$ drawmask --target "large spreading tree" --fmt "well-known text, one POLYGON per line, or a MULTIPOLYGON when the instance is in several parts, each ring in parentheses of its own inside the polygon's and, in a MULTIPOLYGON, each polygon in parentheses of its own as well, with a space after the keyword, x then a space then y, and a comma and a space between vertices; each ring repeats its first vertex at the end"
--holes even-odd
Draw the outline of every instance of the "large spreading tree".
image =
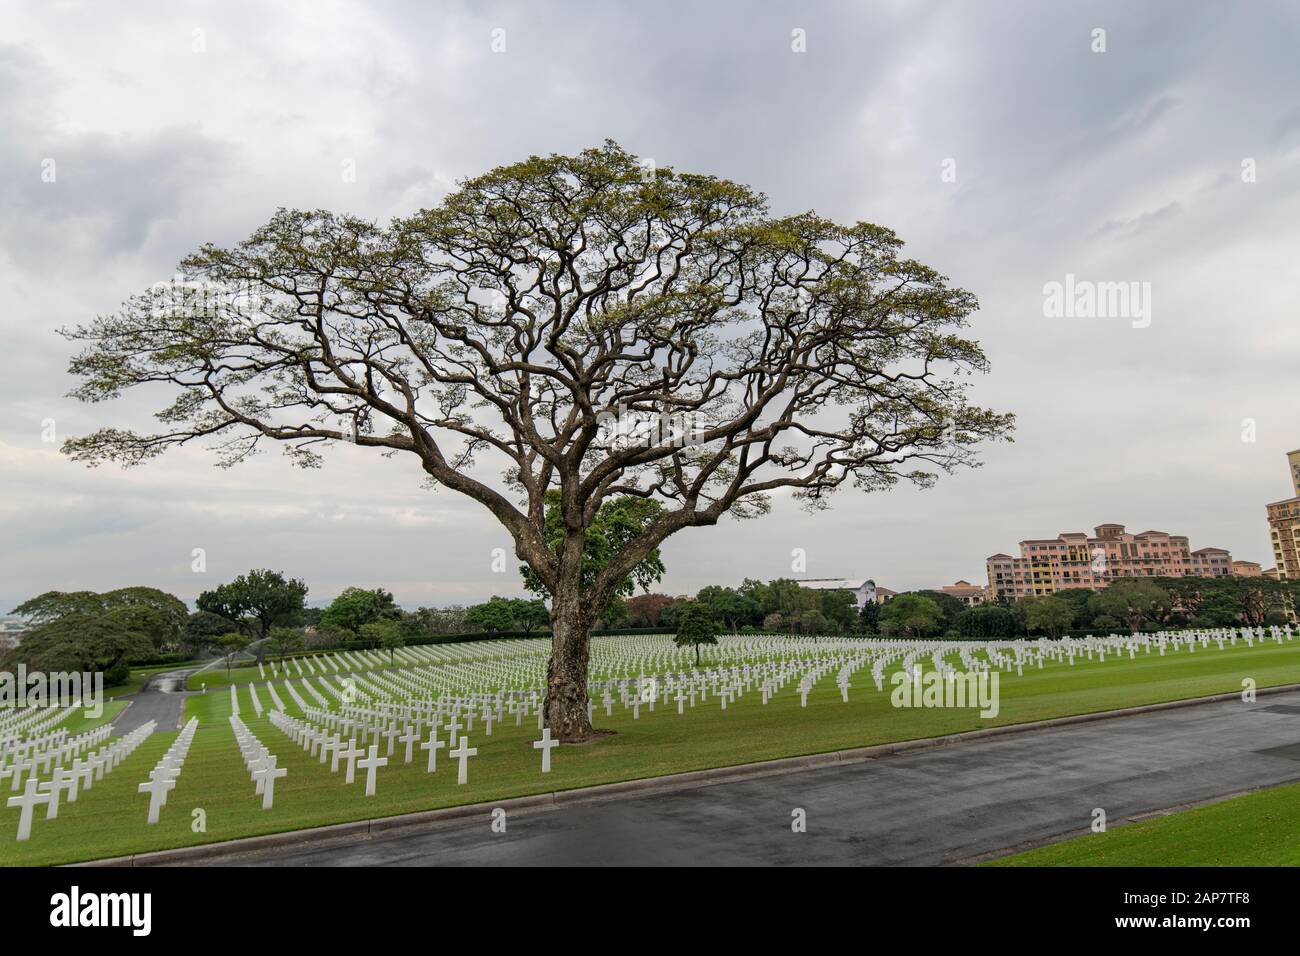
POLYGON ((297 623, 303 611, 308 588, 300 579, 286 579, 282 572, 260 569, 251 571, 198 596, 196 605, 200 611, 216 615, 230 622, 256 641, 267 637, 275 626, 290 626, 297 623))
POLYGON ((573 156, 533 157, 465 182, 438 206, 382 225, 342 214, 283 210, 234 248, 204 247, 180 265, 187 283, 133 297, 117 312, 66 332, 87 345, 72 363, 79 398, 96 402, 148 384, 176 393, 149 434, 111 427, 67 442, 65 449, 76 461, 139 464, 177 446, 210 440, 229 465, 276 441, 300 465, 316 466, 332 442, 414 457, 432 482, 480 502, 510 534, 516 552, 551 599, 553 642, 545 707, 550 728, 563 741, 588 737, 587 672, 590 629, 633 572, 669 536, 683 529, 765 514, 775 493, 818 509, 844 484, 875 492, 905 479, 928 486, 938 471, 975 463, 974 444, 1009 433, 1011 417, 969 403, 967 377, 988 367, 979 345, 961 335, 976 298, 920 262, 904 258, 894 232, 868 223, 841 225, 812 213, 772 217, 764 196, 741 184, 644 163, 612 142, 573 156), (656 514, 584 581, 586 535, 604 502, 628 496, 656 504, 656 514), (558 504, 563 531, 556 540, 546 526, 547 491, 558 504))

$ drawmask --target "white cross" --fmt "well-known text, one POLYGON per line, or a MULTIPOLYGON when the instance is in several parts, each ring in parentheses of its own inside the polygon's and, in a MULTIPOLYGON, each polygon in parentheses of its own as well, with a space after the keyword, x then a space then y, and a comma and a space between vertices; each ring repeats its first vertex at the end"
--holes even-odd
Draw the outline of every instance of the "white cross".
POLYGON ((443 728, 449 731, 449 737, 451 745, 456 745, 458 732, 462 727, 455 714, 450 721, 443 728))
POLYGON ((555 747, 559 745, 559 741, 552 739, 550 729, 544 727, 541 739, 533 742, 533 748, 542 750, 542 773, 549 773, 551 769, 551 750, 555 747))
POLYGON ((457 785, 464 785, 467 781, 467 759, 478 754, 477 748, 468 748, 468 737, 461 737, 457 749, 449 751, 449 755, 459 761, 457 785))
POLYGON ((399 739, 405 744, 404 763, 410 764, 413 760, 413 746, 415 742, 419 740, 418 734, 414 728, 408 726, 405 732, 399 739))
POLYGON ((346 761, 345 783, 349 784, 354 783, 356 762, 357 758, 361 756, 363 752, 355 746, 355 741, 349 740, 346 746, 338 755, 346 761))
POLYGON ((256 782, 255 793, 259 795, 264 793, 265 779, 261 774, 263 770, 274 766, 275 758, 263 747, 256 758, 249 763, 250 778, 256 782))
POLYGON ((38 782, 38 789, 48 794, 49 798, 45 819, 50 820, 58 818, 57 817, 62 789, 53 779, 49 781, 38 782))
POLYGON ((446 747, 446 742, 439 740, 436 733, 436 726, 430 729, 428 738, 426 742, 420 744, 420 748, 425 750, 429 753, 427 768, 427 773, 432 773, 436 772, 437 750, 446 747))
POLYGON ((36 805, 49 802, 51 798, 49 794, 37 792, 39 781, 36 777, 29 777, 26 782, 24 792, 19 796, 7 798, 7 806, 11 808, 17 807, 21 808, 16 841, 25 841, 29 839, 31 832, 33 811, 36 805))
POLYGON ((176 786, 176 779, 164 776, 160 776, 138 785, 138 793, 150 793, 150 799, 147 824, 154 824, 158 823, 161 806, 165 805, 167 793, 176 786))
POLYGON ((389 762, 387 757, 378 757, 378 745, 372 744, 369 749, 369 754, 367 758, 357 761, 357 766, 366 771, 366 796, 374 796, 376 792, 376 772, 378 767, 386 766, 389 762))
POLYGON ((341 740, 338 734, 336 733, 321 741, 320 752, 320 762, 324 763, 328 756, 331 760, 331 772, 336 772, 338 763, 338 752, 341 746, 341 740))
POLYGON ((393 754, 395 739, 401 735, 401 731, 395 726, 394 726, 383 732, 383 736, 387 737, 387 755, 390 756, 393 754))
POLYGON ((25 757, 16 759, 13 764, 13 782, 10 790, 17 792, 22 788, 23 780, 25 773, 29 772, 34 776, 36 768, 36 762, 29 757, 25 757))
POLYGON ((53 776, 52 785, 61 791, 67 790, 67 803, 76 802, 78 793, 79 775, 60 766, 55 768, 53 776))
POLYGON ((273 755, 267 755, 262 768, 255 772, 255 776, 259 778, 259 784, 262 788, 263 801, 262 810, 271 810, 273 805, 274 784, 276 779, 287 776, 287 768, 276 768, 277 758, 273 755))

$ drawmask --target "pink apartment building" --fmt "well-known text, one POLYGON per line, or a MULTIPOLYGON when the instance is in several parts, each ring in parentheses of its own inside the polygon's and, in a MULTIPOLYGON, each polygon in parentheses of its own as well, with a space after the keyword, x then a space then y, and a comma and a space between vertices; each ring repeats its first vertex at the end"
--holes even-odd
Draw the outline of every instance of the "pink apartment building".
POLYGON ((1095 528, 1095 535, 1091 537, 1081 532, 1063 533, 1052 539, 1030 539, 1020 542, 1020 558, 1000 553, 988 557, 987 564, 990 597, 994 599, 1004 595, 1012 599, 1051 594, 1062 590, 1084 588, 1095 590, 1104 588, 1113 580, 1124 577, 1173 577, 1190 576, 1223 577, 1232 574, 1232 557, 1225 549, 1209 547, 1192 551, 1187 537, 1152 530, 1136 534, 1127 533, 1122 524, 1104 524, 1095 528))
POLYGON ((1281 580, 1300 580, 1300 450, 1288 452, 1288 463, 1293 483, 1294 497, 1268 504, 1266 510, 1273 550, 1276 561, 1275 576, 1281 580))

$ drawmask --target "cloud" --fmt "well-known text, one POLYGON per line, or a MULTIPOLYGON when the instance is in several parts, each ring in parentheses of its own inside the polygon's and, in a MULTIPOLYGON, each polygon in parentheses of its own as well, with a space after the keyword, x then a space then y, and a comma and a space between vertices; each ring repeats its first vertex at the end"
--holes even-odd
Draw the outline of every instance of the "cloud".
POLYGON ((128 134, 70 129, 56 121, 52 97, 58 85, 46 64, 31 52, 11 46, 0 46, 0 124, 7 132, 0 144, 0 201, 6 214, 0 219, 0 247, 17 270, 41 272, 87 260, 107 260, 141 251, 157 223, 178 218, 184 211, 184 195, 198 183, 213 182, 231 152, 227 146, 207 139, 194 126, 168 125, 146 133, 128 134))
POLYGON ((1183 205, 1177 201, 1172 201, 1156 209, 1123 219, 1109 219, 1093 233, 1094 237, 1131 238, 1147 230, 1176 218, 1183 212, 1183 205))
POLYGON ((418 468, 347 449, 314 474, 293 471, 276 455, 224 472, 199 453, 172 455, 133 472, 88 471, 59 458, 40 436, 46 418, 65 436, 110 424, 145 424, 160 395, 82 407, 66 399, 68 346, 53 330, 103 312, 162 277, 201 242, 238 242, 280 206, 327 207, 383 220, 435 202, 459 179, 535 153, 577 150, 611 137, 658 162, 746 181, 769 195, 774 209, 880 222, 897 230, 913 254, 980 296, 974 328, 995 369, 976 385, 980 402, 1021 413, 1017 444, 989 449, 986 468, 942 480, 934 490, 839 495, 831 511, 813 517, 784 502, 766 519, 686 532, 666 545, 667 592, 790 574, 790 550, 805 548, 810 576, 869 576, 895 589, 983 579, 983 557, 1028 538, 1112 520, 1167 529, 1268 562, 1263 505, 1288 491, 1281 454, 1300 443, 1296 428, 1294 224, 1300 216, 1299 21, 1283 2, 1252 4, 1249 17, 1217 2, 783 4, 746 2, 544 6, 530 3, 267 6, 247 0, 191 11, 168 4, 9 10, 0 59, 0 320, 8 354, 0 384, 1 598, 18 600, 49 588, 154 583, 188 597, 226 575, 269 564, 306 578, 318 600, 350 584, 391 587, 406 604, 466 601, 519 590, 517 576, 491 572, 490 550, 510 543, 482 508, 448 491, 423 491, 418 468), (1153 326, 1043 319, 1041 287, 1069 272, 1096 280, 1152 281, 1153 326), (193 547, 209 551, 205 581, 188 570, 193 547), (1242 418, 1257 419, 1259 443, 1240 442, 1242 418), (1107 53, 1090 51, 1091 29, 1106 27, 1107 53), (41 183, 42 159, 56 160, 57 182, 41 183), (1239 177, 1245 157, 1258 162, 1257 183, 1239 177), (791 50, 793 29, 806 31, 807 53, 791 50), (956 161, 956 182, 940 179, 944 159, 956 161), (492 52, 496 29, 505 31, 506 52, 492 52))

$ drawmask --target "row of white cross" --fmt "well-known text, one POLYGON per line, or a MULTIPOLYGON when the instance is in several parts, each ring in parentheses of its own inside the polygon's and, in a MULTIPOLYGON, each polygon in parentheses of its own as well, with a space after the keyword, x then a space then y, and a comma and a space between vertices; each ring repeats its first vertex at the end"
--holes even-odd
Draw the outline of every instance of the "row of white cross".
POLYGON ((71 737, 63 730, 34 739, 20 741, 14 747, 11 760, 0 759, 0 784, 7 778, 12 779, 11 790, 16 791, 20 789, 25 773, 49 773, 52 766, 59 766, 104 742, 111 735, 112 725, 104 725, 93 730, 71 737))
POLYGON ((168 793, 175 788, 199 722, 197 718, 191 718, 180 732, 166 752, 159 760, 149 774, 149 780, 138 785, 138 792, 150 794, 147 823, 151 825, 159 822, 160 808, 165 805, 168 793))
MULTIPOLYGON (((322 764, 329 760, 331 773, 337 773, 342 765, 345 784, 353 784, 357 768, 366 771, 365 796, 374 796, 376 792, 376 770, 389 764, 389 756, 379 756, 379 744, 371 743, 366 751, 359 749, 355 735, 345 740, 338 732, 328 733, 307 720, 291 717, 279 711, 271 713, 270 720, 274 726, 314 757, 318 754, 322 764)), ((469 745, 469 737, 461 735, 457 746, 448 751, 448 756, 458 761, 457 784, 467 784, 468 760, 478 754, 478 749, 469 745)), ((439 739, 435 725, 418 747, 428 753, 426 773, 435 773, 437 769, 437 752, 448 744, 439 739)), ((405 743, 404 764, 413 763, 415 741, 421 739, 409 724, 399 738, 405 743)), ((543 758, 545 773, 550 770, 549 747, 557 744, 546 729, 543 736, 548 745, 543 758)), ((389 737, 389 755, 392 755, 394 737, 389 737)))
MULTIPOLYGON (((520 639, 489 649, 466 645, 460 649, 422 648, 397 655, 404 666, 342 677, 326 674, 326 662, 339 674, 342 667, 376 662, 380 655, 343 654, 308 669, 317 673, 280 687, 308 719, 290 718, 274 683, 266 683, 273 725, 353 783, 358 768, 366 773, 365 795, 375 795, 378 769, 388 765, 400 740, 405 764, 413 763, 415 744, 427 753, 426 772, 435 773, 440 748, 458 762, 457 784, 466 784, 468 760, 479 753, 462 731, 472 731, 477 718, 490 738, 493 724, 513 713, 517 726, 535 711, 542 738, 531 745, 541 751, 542 773, 551 771, 551 751, 557 745, 545 723, 536 680, 545 664, 544 641, 520 639), (447 730, 448 742, 439 739, 439 729, 447 730)), ((804 707, 815 684, 833 674, 843 701, 847 702, 854 672, 868 667, 877 690, 883 690, 885 668, 897 663, 910 672, 927 656, 940 673, 955 670, 946 657, 955 654, 970 671, 1042 669, 1046 660, 1073 665, 1077 658, 1100 661, 1199 649, 1291 641, 1295 634, 1290 627, 1201 629, 1185 632, 1006 641, 886 641, 845 638, 726 638, 703 670, 689 669, 689 657, 660 635, 601 639, 593 645, 593 689, 608 716, 616 698, 639 720, 641 707, 676 702, 678 715, 713 696, 723 710, 752 689, 761 693, 763 704, 794 680, 804 707), (654 677, 644 676, 655 664, 663 669, 654 677)), ((21 795, 9 798, 8 806, 20 808, 18 840, 29 839, 34 807, 46 805, 46 819, 55 819, 63 795, 69 802, 124 759, 153 729, 152 723, 90 753, 110 737, 108 725, 72 738, 49 722, 64 719, 65 711, 24 716, 22 727, 37 734, 0 739, 0 781, 11 778, 14 792, 27 781, 21 795), (52 771, 52 779, 41 782, 37 773, 52 771)), ((275 782, 288 774, 239 718, 240 692, 231 685, 231 727, 265 810, 273 808, 275 782)), ((155 823, 180 772, 198 723, 192 719, 138 790, 150 794, 149 823, 155 823)), ((255 686, 246 685, 255 711, 262 717, 264 706, 255 686)), ((597 701, 588 700, 589 716, 597 701)))
POLYGON ((68 803, 76 802, 79 788, 89 789, 130 755, 155 730, 156 722, 150 721, 97 751, 84 760, 78 758, 74 759, 70 770, 60 765, 55 767, 51 781, 42 781, 35 775, 28 777, 22 795, 8 798, 7 806, 19 808, 20 812, 17 840, 24 841, 30 839, 33 811, 37 805, 47 806, 46 820, 57 818, 61 795, 66 791, 68 803))
POLYGON ((25 753, 33 749, 44 749, 63 740, 67 735, 66 729, 57 726, 80 710, 80 701, 76 701, 71 706, 60 709, 49 707, 29 707, 11 714, 0 713, 0 762, 12 755, 25 753))
POLYGON ((248 729, 242 720, 236 715, 232 714, 229 719, 232 728, 246 768, 255 784, 255 794, 263 796, 262 809, 270 811, 273 807, 275 781, 288 775, 287 768, 277 767, 277 758, 248 729))

